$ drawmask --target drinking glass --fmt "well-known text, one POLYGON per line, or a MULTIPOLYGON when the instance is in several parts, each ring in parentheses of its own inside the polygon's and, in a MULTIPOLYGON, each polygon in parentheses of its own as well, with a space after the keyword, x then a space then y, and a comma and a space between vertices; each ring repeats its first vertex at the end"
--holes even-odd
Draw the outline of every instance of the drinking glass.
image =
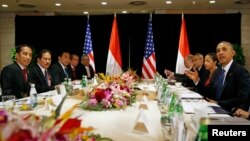
POLYGON ((2 98, 3 108, 8 111, 13 112, 14 111, 15 103, 15 96, 13 95, 3 95, 2 98))

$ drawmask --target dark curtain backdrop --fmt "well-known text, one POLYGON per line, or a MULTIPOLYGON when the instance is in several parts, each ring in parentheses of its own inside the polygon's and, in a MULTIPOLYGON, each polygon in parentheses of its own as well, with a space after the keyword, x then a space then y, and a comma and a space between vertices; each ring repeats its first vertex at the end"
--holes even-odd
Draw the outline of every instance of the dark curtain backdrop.
MULTIPOLYGON (((29 44, 33 46, 37 52, 43 49, 48 49, 52 51, 53 62, 57 61, 57 57, 60 51, 65 50, 82 55, 83 49, 87 16, 16 16, 16 38, 15 36, 16 45, 24 44, 29 44)), ((185 14, 186 26, 191 53, 199 52, 205 55, 210 52, 215 52, 216 45, 221 41, 224 40, 228 41, 234 44, 240 44, 241 38, 241 13, 235 14, 185 14)), ((149 14, 125 14, 123 15, 117 15, 118 29, 121 47, 123 65, 123 69, 126 70, 129 66, 141 74, 141 69, 145 44, 146 38, 147 26, 149 18, 149 14)), ((176 62, 179 39, 181 20, 181 14, 153 14, 153 30, 156 55, 157 70, 162 74, 165 68, 169 69, 174 71, 176 62)), ((98 15, 96 16, 90 16, 89 18, 92 36, 93 47, 96 67, 96 72, 105 72, 107 56, 113 19, 114 15, 98 15)))

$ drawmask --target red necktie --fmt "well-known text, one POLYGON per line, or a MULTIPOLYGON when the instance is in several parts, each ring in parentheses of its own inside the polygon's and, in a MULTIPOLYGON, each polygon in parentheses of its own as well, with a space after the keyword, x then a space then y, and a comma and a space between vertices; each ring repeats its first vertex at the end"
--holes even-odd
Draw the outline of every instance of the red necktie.
POLYGON ((23 72, 23 76, 25 81, 27 81, 27 69, 26 68, 22 70, 23 72))

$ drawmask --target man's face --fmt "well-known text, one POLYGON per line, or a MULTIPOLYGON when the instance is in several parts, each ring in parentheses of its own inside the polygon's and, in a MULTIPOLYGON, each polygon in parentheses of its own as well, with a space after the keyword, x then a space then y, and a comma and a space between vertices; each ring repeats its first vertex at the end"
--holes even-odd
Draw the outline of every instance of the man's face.
POLYGON ((220 45, 219 43, 216 49, 216 54, 219 61, 222 66, 225 66, 226 65, 232 60, 235 53, 231 46, 228 44, 224 43, 220 43, 220 45))
POLYGON ((193 61, 195 68, 200 69, 198 68, 202 67, 203 63, 203 59, 202 56, 196 55, 193 57, 193 61))
POLYGON ((21 51, 19 52, 21 53, 16 53, 16 61, 23 66, 26 67, 30 64, 32 57, 32 49, 28 47, 22 47, 21 51))
POLYGON ((79 61, 79 57, 76 55, 72 55, 71 61, 70 64, 74 67, 76 67, 78 65, 79 61))
POLYGON ((88 56, 84 56, 81 60, 82 64, 86 66, 90 65, 89 64, 89 60, 90 61, 88 56))
POLYGON ((66 52, 65 52, 60 56, 58 57, 59 61, 65 66, 69 65, 70 63, 70 54, 66 52))
POLYGON ((43 53, 41 58, 37 58, 39 59, 37 60, 39 65, 43 67, 45 69, 49 68, 49 67, 51 63, 51 54, 47 52, 45 53, 43 53))
POLYGON ((185 58, 184 60, 184 64, 186 68, 189 68, 193 66, 193 64, 192 60, 185 58))

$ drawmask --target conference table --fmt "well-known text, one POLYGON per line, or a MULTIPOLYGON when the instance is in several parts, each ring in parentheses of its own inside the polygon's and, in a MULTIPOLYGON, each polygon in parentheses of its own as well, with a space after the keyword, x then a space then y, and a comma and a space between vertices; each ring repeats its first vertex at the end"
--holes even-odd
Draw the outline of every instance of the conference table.
MULTIPOLYGON (((94 132, 99 134, 104 137, 108 137, 116 141, 129 141, 127 140, 134 141, 164 141, 164 136, 162 131, 161 120, 161 114, 158 106, 156 101, 146 101, 148 108, 147 110, 143 110, 139 108, 140 104, 145 102, 141 101, 137 101, 137 102, 123 110, 94 111, 84 110, 80 108, 76 108, 73 113, 72 117, 77 117, 82 120, 82 126, 85 127, 91 126, 95 129, 94 132), (145 118, 145 120, 147 127, 147 132, 140 131, 135 129, 135 126, 139 119, 142 113, 145 118)), ((24 114, 33 113, 40 116, 48 116, 51 114, 51 110, 57 108, 52 106, 47 107, 43 105, 42 107, 38 107, 31 111, 15 111, 20 115, 24 114)), ((65 112, 73 106, 73 105, 81 103, 82 99, 72 96, 68 96, 62 106, 61 113, 65 112)), ((55 104, 58 105, 62 99, 62 95, 58 95, 56 90, 47 92, 38 94, 38 100, 45 97, 49 98, 50 97, 55 104)), ((29 99, 25 98, 18 101, 29 99)))
MULTIPOLYGON (((133 105, 123 110, 92 111, 84 110, 79 107, 74 110, 72 117, 79 117, 82 121, 82 126, 85 127, 91 126, 95 129, 94 132, 100 134, 104 137, 108 137, 116 141, 158 141, 175 140, 173 136, 175 136, 173 129, 172 124, 166 124, 162 123, 161 118, 162 116, 166 115, 166 109, 160 105, 157 100, 157 89, 154 83, 147 83, 141 82, 137 87, 141 90, 137 90, 138 95, 137 100, 133 105), (142 130, 137 128, 136 126, 138 122, 145 124, 146 129, 142 130), (146 108, 142 108, 142 105, 146 106, 146 108)), ((186 88, 181 86, 169 85, 170 91, 178 94, 178 98, 181 102, 183 106, 184 112, 185 136, 185 140, 190 141, 194 140, 197 132, 197 126, 198 118, 202 116, 206 115, 210 117, 231 117, 226 113, 217 113, 210 107, 219 107, 218 105, 211 103, 206 102, 201 95, 186 88)), ((48 116, 51 114, 51 110, 57 108, 52 106, 42 106, 35 109, 31 111, 15 111, 20 115, 22 114, 33 113, 37 115, 44 116, 48 116)), ((73 106, 73 105, 81 103, 82 99, 77 96, 68 96, 65 101, 61 109, 61 113, 65 112, 73 106)), ((55 104, 58 105, 62 99, 63 95, 58 95, 56 90, 47 92, 38 94, 38 98, 50 97, 55 104)), ((74 87, 78 89, 82 87, 76 86, 74 87)))

